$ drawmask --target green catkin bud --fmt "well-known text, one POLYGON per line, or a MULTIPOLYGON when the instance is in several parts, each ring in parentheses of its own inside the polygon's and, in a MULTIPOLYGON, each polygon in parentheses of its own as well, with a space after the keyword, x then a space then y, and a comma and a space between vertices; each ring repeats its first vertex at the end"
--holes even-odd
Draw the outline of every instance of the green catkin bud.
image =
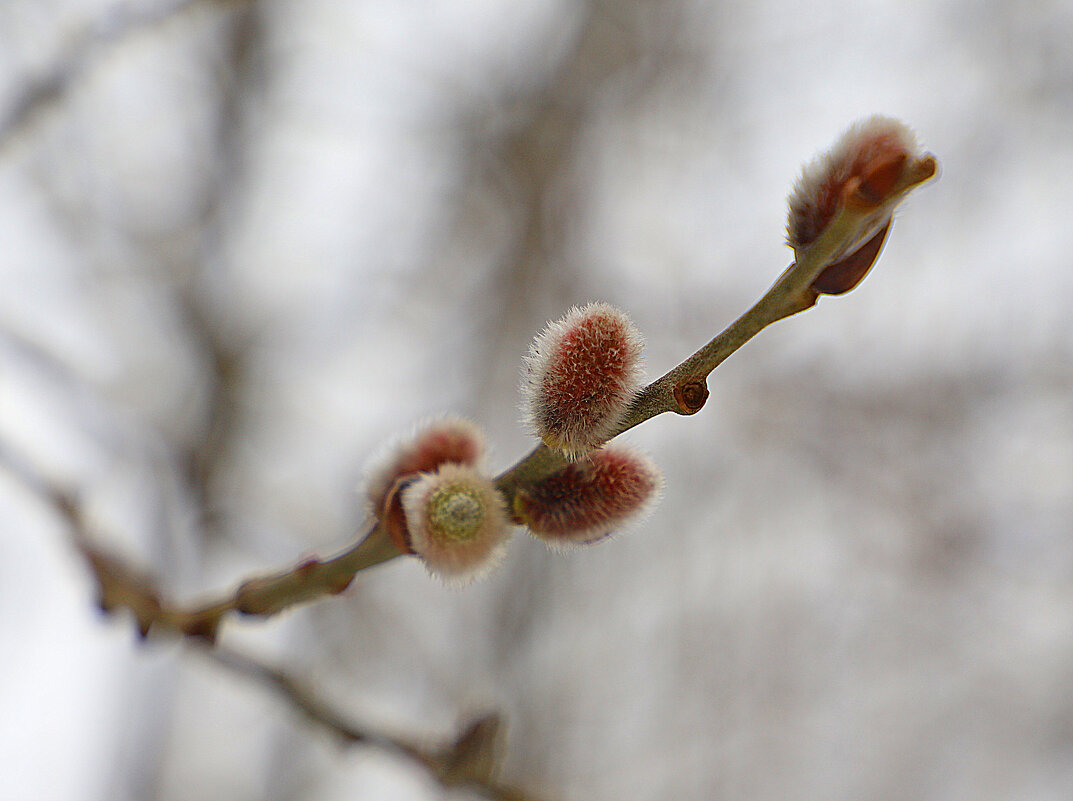
POLYGON ((445 464, 433 473, 423 473, 401 491, 401 499, 410 547, 425 563, 430 573, 452 583, 465 583, 484 574, 496 564, 509 534, 510 526, 503 499, 490 480, 471 467, 457 464, 445 464))

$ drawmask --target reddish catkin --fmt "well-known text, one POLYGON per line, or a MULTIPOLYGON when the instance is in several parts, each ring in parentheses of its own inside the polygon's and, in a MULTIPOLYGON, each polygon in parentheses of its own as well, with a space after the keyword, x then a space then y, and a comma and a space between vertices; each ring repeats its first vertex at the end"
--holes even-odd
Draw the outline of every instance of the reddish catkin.
POLYGON ((366 482, 366 495, 372 514, 379 517, 383 512, 386 499, 397 481, 407 476, 422 472, 432 472, 445 462, 475 466, 480 462, 484 449, 484 438, 479 428, 473 423, 462 418, 445 417, 422 424, 413 434, 397 443, 380 458, 376 462, 366 482))
POLYGON ((656 503, 662 490, 663 481, 660 471, 648 457, 626 446, 607 446, 569 465, 559 472, 533 485, 519 490, 514 499, 514 515, 527 526, 532 533, 553 547, 593 543, 607 537, 615 528, 640 517, 656 503))
POLYGON ((853 288, 862 278, 877 258, 889 228, 894 210, 911 188, 934 175, 938 167, 933 156, 921 153, 913 132, 898 120, 877 115, 852 125, 831 149, 805 166, 789 199, 787 242, 794 250, 797 258, 818 239, 844 208, 855 213, 855 228, 833 255, 828 265, 812 286, 823 294, 839 294, 853 288))
POLYGON ((424 562, 430 573, 451 583, 465 583, 483 575, 497 563, 510 530, 504 500, 490 480, 471 467, 455 464, 445 464, 433 473, 422 473, 402 491, 401 503, 412 549, 424 562))
POLYGON ((625 313, 609 304, 596 302, 583 307, 572 307, 561 320, 551 323, 535 338, 525 362, 526 372, 523 390, 530 422, 535 432, 549 447, 575 458, 599 446, 613 435, 640 387, 643 376, 642 358, 643 338, 625 313))

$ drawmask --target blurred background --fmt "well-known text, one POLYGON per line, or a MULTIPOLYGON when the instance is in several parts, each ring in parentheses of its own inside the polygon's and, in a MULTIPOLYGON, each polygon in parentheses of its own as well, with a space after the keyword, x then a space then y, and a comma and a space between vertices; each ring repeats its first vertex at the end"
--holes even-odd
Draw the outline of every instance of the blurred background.
POLYGON ((748 308, 786 267, 785 198, 801 166, 856 119, 879 111, 908 121, 943 171, 904 205, 877 267, 859 289, 766 330, 712 375, 707 408, 691 419, 661 416, 627 435, 666 471, 665 499, 645 523, 589 550, 555 555, 519 531, 504 565, 488 580, 459 592, 441 586, 411 559, 363 573, 345 594, 264 622, 231 620, 223 641, 288 670, 357 722, 430 741, 449 739, 472 713, 498 709, 510 724, 504 778, 551 801, 765 799, 1067 800, 1073 790, 1073 209, 1073 7, 1070 3, 630 0, 291 1, 5 0, 0 19, 0 452, 0 796, 33 800, 456 799, 410 762, 368 747, 343 748, 259 686, 170 641, 138 642, 130 620, 97 614, 92 581, 56 511, 10 467, 13 459, 78 492, 99 541, 157 576, 170 596, 188 600, 349 542, 365 519, 359 488, 370 457, 419 419, 442 411, 468 415, 487 429, 497 473, 532 447, 517 410, 520 359, 535 331, 573 305, 601 298, 625 308, 648 337, 648 374, 658 377, 748 308))

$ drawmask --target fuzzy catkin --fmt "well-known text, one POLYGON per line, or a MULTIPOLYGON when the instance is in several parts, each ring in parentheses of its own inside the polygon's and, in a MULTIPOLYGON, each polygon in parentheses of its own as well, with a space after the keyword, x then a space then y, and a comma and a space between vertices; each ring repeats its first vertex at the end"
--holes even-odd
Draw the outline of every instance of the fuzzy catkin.
POLYGON ((615 529, 639 518, 657 502, 663 487, 662 473, 648 457, 632 448, 621 446, 607 446, 567 466, 561 471, 519 491, 515 498, 514 511, 534 535, 553 546, 590 544, 606 537, 615 529))
POLYGON ((535 338, 526 361, 524 392, 529 420, 534 432, 549 446, 575 459, 597 447, 614 434, 643 380, 642 354, 644 339, 625 313, 609 304, 598 302, 570 309, 563 318, 550 324, 535 338))

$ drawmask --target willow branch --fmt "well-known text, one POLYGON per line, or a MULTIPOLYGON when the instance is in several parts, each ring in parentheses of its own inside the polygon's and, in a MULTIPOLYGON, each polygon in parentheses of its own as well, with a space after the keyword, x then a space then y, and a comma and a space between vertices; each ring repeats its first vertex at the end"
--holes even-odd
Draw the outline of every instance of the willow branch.
MULTIPOLYGON (((70 523, 76 544, 86 558, 97 581, 101 608, 109 612, 129 608, 144 636, 150 629, 214 641, 224 618, 232 613, 263 617, 272 616, 291 607, 344 591, 359 572, 402 555, 379 522, 343 551, 327 559, 309 558, 291 569, 247 579, 234 590, 208 602, 182 607, 165 600, 150 580, 92 543, 80 509, 70 496, 47 487, 42 490, 51 497, 70 523)), ((798 261, 791 265, 753 307, 691 356, 643 389, 619 426, 616 435, 667 411, 688 416, 700 410, 708 397, 707 378, 714 369, 768 325, 814 306, 819 295, 811 286, 854 222, 845 212, 835 219, 822 237, 798 261)), ((562 469, 569 463, 561 453, 540 445, 496 479, 496 485, 510 503, 518 489, 530 485, 562 469)))
MULTIPOLYGON (((222 620, 231 613, 268 617, 295 605, 344 591, 358 572, 402 555, 382 522, 375 522, 364 536, 335 556, 326 559, 310 558, 287 570, 250 579, 216 600, 184 608, 165 602, 150 580, 141 576, 118 559, 92 545, 78 506, 65 494, 43 486, 69 521, 77 544, 92 568, 99 587, 101 607, 107 611, 125 608, 132 610, 143 635, 154 629, 214 641, 222 620)), ((812 307, 818 299, 817 279, 830 268, 844 265, 837 259, 860 233, 862 220, 873 214, 871 208, 846 204, 827 222, 820 236, 795 252, 797 258, 754 306, 699 350, 640 391, 611 438, 666 411, 689 416, 701 409, 708 398, 707 377, 724 361, 767 326, 812 307)), ((510 509, 517 492, 563 469, 569 462, 563 454, 540 445, 495 479, 497 488, 504 496, 510 509)), ((896 200, 912 187, 934 176, 937 168, 935 158, 927 154, 902 173, 899 183, 887 188, 889 196, 896 200)), ((859 251, 867 253, 865 272, 877 256, 889 223, 859 251)))
POLYGON ((268 617, 292 606, 344 591, 358 572, 398 556, 399 552, 380 526, 373 527, 368 534, 337 555, 327 559, 309 558, 293 569, 246 580, 231 593, 219 599, 186 607, 175 605, 165 600, 150 578, 143 576, 121 560, 92 543, 78 506, 66 497, 59 496, 56 503, 70 523, 76 545, 87 560, 97 581, 99 605, 106 613, 126 609, 132 612, 143 636, 152 630, 215 641, 222 619, 233 612, 251 616, 268 617))

